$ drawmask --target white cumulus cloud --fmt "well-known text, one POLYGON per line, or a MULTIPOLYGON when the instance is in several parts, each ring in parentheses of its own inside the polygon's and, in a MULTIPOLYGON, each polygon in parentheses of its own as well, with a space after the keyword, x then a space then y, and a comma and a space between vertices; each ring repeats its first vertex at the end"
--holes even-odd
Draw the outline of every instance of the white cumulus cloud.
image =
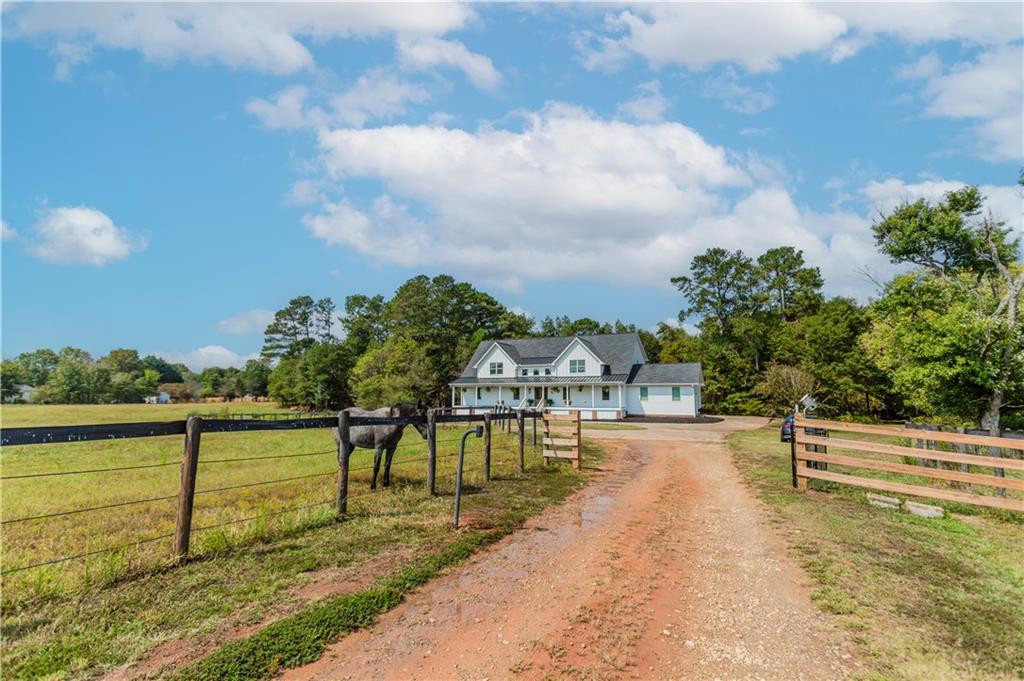
MULTIPOLYGON (((895 270, 886 258, 877 253, 870 227, 877 208, 891 208, 903 195, 922 194, 938 199, 944 190, 962 185, 938 181, 908 185, 898 180, 880 180, 861 189, 847 207, 820 213, 799 204, 785 187, 785 171, 772 160, 738 153, 710 144, 692 129, 677 123, 636 123, 603 119, 586 110, 563 104, 552 104, 526 115, 522 129, 505 130, 487 126, 471 131, 423 125, 323 130, 318 137, 323 182, 343 194, 347 180, 379 181, 384 190, 371 200, 324 201, 303 220, 313 236, 330 246, 350 248, 374 260, 409 267, 442 267, 515 291, 527 280, 605 280, 636 286, 668 286, 669 277, 686 272, 692 257, 715 245, 756 254, 781 244, 801 247, 808 262, 822 269, 829 292, 864 299, 876 292, 867 272, 882 280, 895 270)), ((992 210, 1019 225, 1019 197, 1014 187, 985 186, 992 210), (1007 215, 1016 198, 1017 216, 1007 215)))
POLYGON ((619 114, 637 121, 652 122, 661 121, 671 102, 661 92, 660 83, 656 80, 640 84, 636 89, 636 94, 633 98, 622 103, 618 107, 619 114))
POLYGON ((6 221, 0 221, 0 239, 5 240, 12 239, 16 237, 18 232, 9 226, 6 221))
MULTIPOLYGON (((873 215, 886 214, 891 212, 900 204, 922 198, 931 203, 935 203, 942 199, 948 192, 960 189, 967 185, 962 182, 937 179, 908 183, 898 178, 890 178, 883 180, 870 182, 860 189, 860 193, 869 204, 873 215)), ((1001 220, 1017 234, 1024 234, 1024 202, 1021 188, 1017 186, 981 185, 977 188, 987 198, 983 209, 986 213, 990 212, 994 218, 1001 220)))
POLYGON ((222 333, 234 335, 241 335, 255 333, 262 333, 265 329, 274 319, 274 313, 268 310, 260 309, 253 309, 233 316, 218 322, 217 329, 222 333))
POLYGON ((737 64, 752 72, 775 71, 783 59, 795 57, 805 52, 823 50, 845 32, 847 25, 843 19, 818 6, 802 3, 678 3, 643 5, 607 16, 608 35, 582 45, 584 64, 594 67, 607 67, 633 54, 639 55, 654 66, 677 64, 699 69, 718 63, 737 64))
POLYGON ((399 60, 405 67, 415 69, 428 69, 437 66, 449 66, 461 70, 476 87, 486 90, 494 90, 500 85, 501 75, 488 57, 470 51, 459 41, 442 39, 432 36, 401 36, 397 42, 399 60))
POLYGON ((102 211, 87 206, 47 208, 34 226, 35 241, 30 247, 31 253, 44 260, 60 263, 81 263, 100 266, 125 258, 134 251, 142 250, 145 246, 145 241, 120 228, 102 211))
POLYGON ((407 35, 441 35, 464 27, 475 14, 464 4, 322 3, 69 3, 60 5, 27 3, 5 10, 5 37, 54 38, 61 47, 54 49, 58 62, 56 77, 66 79, 73 65, 85 59, 94 47, 136 51, 152 62, 171 63, 182 59, 200 63, 215 61, 231 67, 287 75, 314 67, 314 59, 304 41, 322 42, 336 39, 407 35))
POLYGON ((928 100, 927 113, 933 116, 976 121, 974 131, 979 143, 978 153, 984 158, 993 161, 1016 161, 1024 158, 1024 47, 1018 44, 983 52, 974 61, 952 65, 946 72, 928 77, 924 93, 928 100))
POLYGON ((259 357, 258 353, 250 353, 246 355, 241 355, 225 347, 218 345, 207 345, 188 352, 156 351, 151 353, 171 363, 183 363, 190 369, 197 372, 209 367, 236 367, 240 368, 250 359, 255 359, 259 357))
POLYGON ((701 2, 640 5, 606 14, 604 32, 585 32, 576 44, 583 64, 589 68, 613 68, 635 54, 657 68, 670 63, 700 70, 714 64, 733 64, 753 73, 775 71, 782 61, 810 53, 828 54, 833 62, 849 58, 882 35, 912 45, 954 40, 976 45, 1003 45, 1020 39, 1024 33, 1024 10, 1019 3, 816 3, 802 2, 768 3, 701 2))
POLYGON ((391 126, 369 129, 323 130, 318 138, 325 180, 344 188, 345 180, 368 178, 380 181, 387 191, 364 206, 348 201, 324 203, 304 219, 309 231, 328 245, 349 247, 374 259, 409 267, 431 265, 466 272, 490 284, 517 290, 526 279, 606 279, 637 285, 667 286, 669 277, 684 272, 693 256, 716 244, 755 253, 780 244, 798 244, 811 262, 823 267, 833 291, 863 297, 868 284, 858 268, 883 269, 887 264, 875 257, 867 216, 850 213, 817 214, 801 207, 763 171, 761 158, 743 162, 738 155, 706 142, 697 132, 677 123, 633 123, 601 119, 588 111, 563 104, 552 104, 529 114, 521 131, 500 130, 485 126, 474 132, 426 126, 391 126))
POLYGON ((328 125, 341 125, 361 127, 371 120, 387 120, 407 113, 407 104, 424 102, 430 99, 430 92, 421 84, 406 80, 388 69, 376 68, 362 74, 350 88, 342 92, 322 97, 325 101, 321 104, 310 103, 312 93, 307 87, 300 85, 290 86, 278 92, 269 99, 251 98, 246 104, 246 111, 257 118, 265 129, 283 129, 316 128, 328 125))

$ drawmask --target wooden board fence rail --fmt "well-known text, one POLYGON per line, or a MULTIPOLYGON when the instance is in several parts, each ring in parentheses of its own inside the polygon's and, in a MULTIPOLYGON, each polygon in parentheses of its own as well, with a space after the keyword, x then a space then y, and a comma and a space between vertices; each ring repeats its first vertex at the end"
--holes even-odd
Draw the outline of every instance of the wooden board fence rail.
POLYGON ((1024 460, 966 454, 961 454, 896 445, 848 439, 806 435, 801 431, 796 434, 798 444, 826 445, 841 449, 853 449, 875 453, 912 457, 931 460, 1024 471, 1024 460))
POLYGON ((978 495, 967 492, 913 485, 806 468, 802 472, 798 472, 798 476, 829 481, 883 491, 893 492, 908 495, 963 503, 978 506, 1024 512, 1024 500, 978 495))
POLYGON ((978 485, 995 488, 1003 495, 1009 490, 1024 491, 1024 479, 1001 477, 1003 469, 1024 471, 1024 461, 1017 459, 949 452, 840 437, 830 437, 833 431, 842 431, 872 435, 887 435, 895 438, 924 440, 985 447, 998 453, 1021 449, 1020 440, 985 435, 909 430, 898 427, 848 423, 808 418, 796 415, 791 448, 794 487, 806 490, 808 481, 814 479, 915 496, 962 503, 991 508, 1024 512, 1024 499, 983 495, 967 490, 928 486, 867 477, 853 473, 828 471, 829 464, 846 468, 886 472, 960 484, 978 485), (865 458, 834 453, 838 450, 902 457, 899 463, 878 458, 865 458), (927 466, 928 460, 961 464, 962 470, 927 466), (970 472, 970 466, 993 469, 993 474, 970 472), (906 463, 910 459, 916 460, 916 464, 906 463), (810 435, 805 429, 814 429, 810 435))
POLYGON ((809 428, 816 428, 864 434, 884 435, 903 438, 924 440, 1012 449, 1021 449, 1020 441, 1011 442, 1009 438, 935 431, 910 430, 900 426, 891 426, 871 424, 850 423, 827 420, 811 419, 801 416, 797 416, 794 423, 794 427, 809 428))
POLYGON ((542 439, 542 453, 546 465, 550 459, 569 459, 575 469, 580 469, 582 465, 580 441, 580 411, 572 411, 567 414, 554 414, 545 412, 542 417, 544 422, 544 433, 542 439))

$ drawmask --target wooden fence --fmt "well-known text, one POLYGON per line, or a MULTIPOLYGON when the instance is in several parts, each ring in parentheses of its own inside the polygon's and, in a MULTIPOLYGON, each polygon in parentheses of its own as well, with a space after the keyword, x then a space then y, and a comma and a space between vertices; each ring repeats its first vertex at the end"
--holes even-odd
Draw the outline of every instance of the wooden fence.
POLYGON ((543 416, 544 426, 543 448, 542 453, 546 464, 551 459, 565 458, 570 460, 574 469, 580 469, 582 465, 580 441, 580 411, 571 411, 566 414, 557 414, 545 412, 543 416))
POLYGON ((936 431, 920 432, 899 427, 812 419, 796 415, 791 449, 794 487, 806 489, 808 480, 815 479, 902 494, 1000 509, 1024 512, 1024 499, 1019 498, 978 494, 970 491, 970 485, 1013 491, 1024 491, 1024 478, 1015 476, 1002 477, 996 473, 1004 471, 1024 472, 1024 460, 1002 456, 1008 451, 1021 449, 1021 441, 1010 438, 936 431), (988 449, 989 455, 918 448, 899 444, 836 436, 837 432, 889 437, 895 440, 918 439, 988 449), (913 476, 957 484, 967 489, 912 484, 829 470, 829 465, 913 476), (876 458, 838 454, 828 449, 882 455, 876 458), (938 462, 957 465, 957 470, 938 466, 938 462), (971 467, 987 469, 993 473, 971 472, 971 467), (884 459, 894 456, 898 461, 884 459))
MULTIPOLYGON (((202 434, 209 433, 336 428, 343 434, 338 449, 338 468, 335 494, 332 502, 340 516, 347 514, 350 457, 353 451, 347 433, 351 427, 379 425, 427 425, 427 456, 419 462, 426 464, 426 487, 430 495, 436 495, 437 444, 437 425, 441 423, 484 422, 483 464, 485 480, 490 480, 492 423, 496 421, 500 427, 511 429, 512 420, 518 424, 518 471, 525 474, 525 422, 528 418, 534 421, 533 445, 536 446, 536 423, 539 413, 506 410, 496 413, 468 415, 446 413, 441 410, 431 410, 426 415, 407 417, 356 417, 343 411, 336 416, 299 417, 276 420, 190 417, 180 421, 40 427, 6 428, 0 432, 0 447, 184 435, 184 444, 177 495, 64 511, 53 514, 3 520, 4 524, 42 519, 53 516, 92 511, 163 499, 178 499, 174 533, 148 538, 130 545, 172 539, 172 559, 181 561, 188 557, 190 536, 195 530, 192 526, 192 515, 200 458, 202 434)), ((129 546, 125 545, 60 558, 35 564, 2 569, 1 574, 73 560, 129 546)), ((72 475, 80 473, 107 472, 148 466, 127 467, 39 474, 12 477, 35 477, 39 475, 72 475)), ((284 481, 271 479, 237 487, 243 487, 284 481)), ((269 459, 307 454, 287 454, 261 457, 269 459)))

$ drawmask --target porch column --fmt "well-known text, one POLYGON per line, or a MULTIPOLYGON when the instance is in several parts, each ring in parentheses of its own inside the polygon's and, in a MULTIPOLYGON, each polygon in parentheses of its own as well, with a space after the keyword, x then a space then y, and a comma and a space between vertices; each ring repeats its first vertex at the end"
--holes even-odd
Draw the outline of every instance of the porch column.
POLYGON ((623 388, 622 384, 619 384, 618 389, 618 405, 619 415, 621 419, 623 407, 622 401, 623 395, 623 388))
POLYGON ((596 409, 595 389, 595 385, 593 383, 591 386, 591 405, 590 405, 592 409, 596 409))
POLYGON ((451 390, 451 406, 453 407, 457 406, 455 405, 456 391, 456 387, 452 385, 451 390))
POLYGON ((498 391, 497 395, 496 404, 500 404, 501 402, 502 392, 502 388, 500 384, 498 387, 498 391))

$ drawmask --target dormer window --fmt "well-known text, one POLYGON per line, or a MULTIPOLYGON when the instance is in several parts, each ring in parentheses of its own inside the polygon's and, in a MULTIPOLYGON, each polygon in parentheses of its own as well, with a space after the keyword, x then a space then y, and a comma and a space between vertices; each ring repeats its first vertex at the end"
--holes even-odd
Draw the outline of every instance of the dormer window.
POLYGON ((533 375, 535 376, 539 375, 539 370, 535 369, 533 371, 533 375))
POLYGON ((529 370, 527 369, 523 369, 522 372, 522 376, 527 376, 529 372, 529 370))
POLYGON ((549 368, 545 368, 545 375, 550 375, 551 373, 551 369, 549 368))
POLYGON ((571 359, 569 362, 569 374, 586 373, 586 359, 571 359))
POLYGON ((489 375, 503 375, 503 362, 491 362, 489 365, 489 375))

